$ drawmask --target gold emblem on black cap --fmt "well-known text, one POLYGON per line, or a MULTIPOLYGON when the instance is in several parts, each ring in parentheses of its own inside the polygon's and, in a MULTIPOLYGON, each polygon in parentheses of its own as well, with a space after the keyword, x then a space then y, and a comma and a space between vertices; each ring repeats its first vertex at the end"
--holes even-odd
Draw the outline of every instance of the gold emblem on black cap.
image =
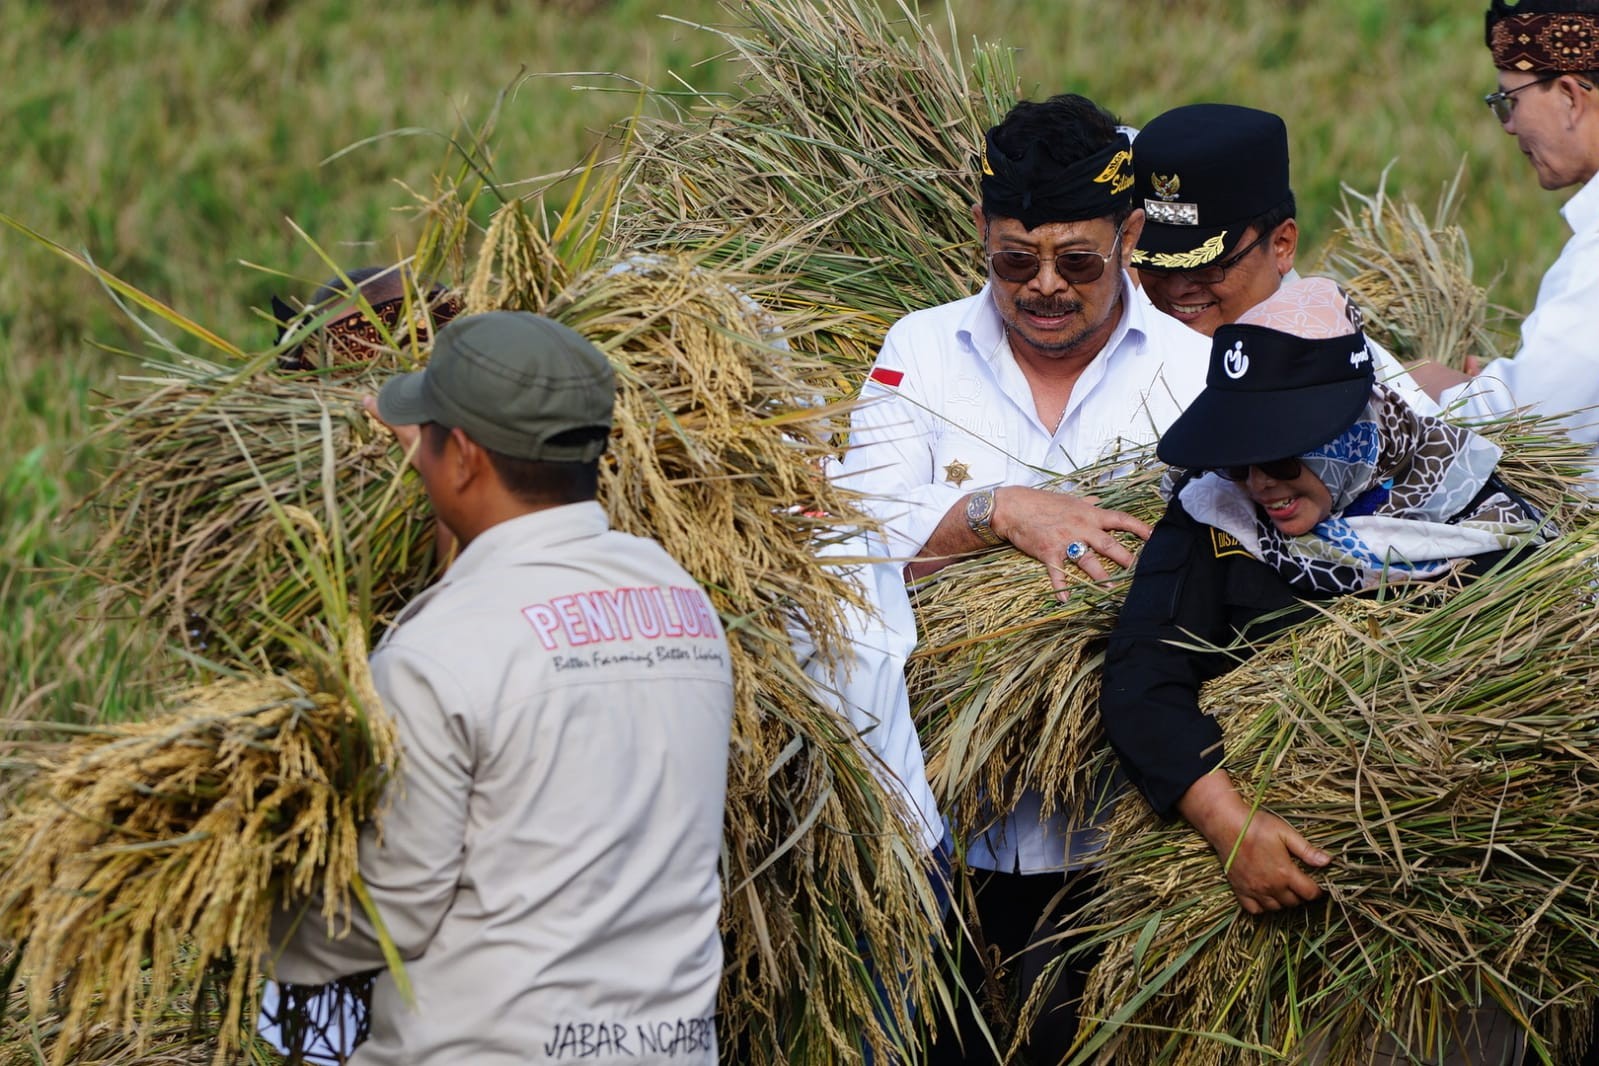
POLYGON ((1151 174, 1151 180, 1154 191, 1159 199, 1166 201, 1173 201, 1180 191, 1180 177, 1175 174, 1163 177, 1157 174, 1151 174))
POLYGON ((1132 259, 1133 266, 1145 266, 1158 269, 1177 270, 1191 270, 1205 265, 1221 255, 1226 249, 1225 239, 1227 231, 1223 230, 1196 248, 1186 252, 1176 253, 1152 253, 1141 249, 1135 250, 1132 259))
POLYGON ((1099 174, 1092 180, 1096 183, 1110 183, 1112 195, 1118 195, 1130 188, 1134 182, 1133 176, 1129 173, 1124 172, 1124 168, 1129 167, 1132 161, 1132 153, 1125 148, 1116 153, 1099 174))

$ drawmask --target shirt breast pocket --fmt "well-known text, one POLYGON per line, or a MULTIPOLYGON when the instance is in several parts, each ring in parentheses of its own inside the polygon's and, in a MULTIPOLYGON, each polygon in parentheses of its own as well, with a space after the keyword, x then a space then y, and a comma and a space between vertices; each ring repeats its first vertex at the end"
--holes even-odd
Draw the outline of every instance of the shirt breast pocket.
POLYGON ((940 435, 934 450, 933 481, 968 491, 995 487, 1009 482, 1009 467, 1002 434, 988 433, 952 424, 940 435))
POLYGON ((1146 632, 1174 623, 1178 614, 1185 577, 1188 569, 1186 554, 1177 549, 1178 545, 1165 543, 1158 528, 1156 535, 1140 552, 1133 579, 1128 585, 1117 628, 1136 628, 1146 632))

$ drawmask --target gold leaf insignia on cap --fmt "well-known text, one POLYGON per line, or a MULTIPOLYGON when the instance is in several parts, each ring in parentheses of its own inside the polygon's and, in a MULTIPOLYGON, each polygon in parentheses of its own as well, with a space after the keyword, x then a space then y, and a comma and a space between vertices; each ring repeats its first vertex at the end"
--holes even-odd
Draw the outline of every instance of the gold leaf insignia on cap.
POLYGON ((1149 253, 1142 250, 1135 251, 1132 262, 1136 266, 1146 266, 1158 269, 1178 270, 1193 269, 1204 265, 1221 254, 1226 248, 1226 231, 1222 231, 1197 248, 1181 253, 1149 253))
POLYGON ((1175 199, 1180 189, 1180 176, 1173 174, 1164 177, 1158 174, 1152 174, 1151 179, 1154 191, 1161 200, 1170 201, 1175 199))
POLYGON ((981 173, 985 176, 994 176, 994 172, 989 162, 986 142, 981 153, 981 173))

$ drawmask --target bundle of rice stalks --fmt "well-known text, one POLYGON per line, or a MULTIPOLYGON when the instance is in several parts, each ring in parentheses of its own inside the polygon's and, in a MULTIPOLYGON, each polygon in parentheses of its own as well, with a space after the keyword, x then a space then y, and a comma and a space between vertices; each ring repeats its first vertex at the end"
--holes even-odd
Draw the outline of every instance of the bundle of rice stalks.
POLYGON ((353 572, 352 600, 370 596, 374 619, 381 623, 424 586, 431 573, 432 523, 418 482, 401 478, 389 436, 363 414, 359 399, 393 370, 393 357, 349 376, 282 375, 253 365, 242 368, 189 358, 126 380, 133 395, 111 402, 107 435, 121 447, 118 463, 88 502, 104 518, 105 529, 84 565, 98 576, 119 609, 128 604, 192 654, 234 663, 283 663, 295 635, 305 631, 324 607, 321 594, 286 542, 278 510, 291 507, 349 531, 351 557, 365 560, 368 568, 353 572), (335 462, 323 463, 323 448, 330 449, 335 462))
POLYGON ((584 334, 610 356, 619 376, 616 427, 602 472, 602 497, 615 527, 655 538, 705 586, 728 626, 736 699, 723 860, 727 962, 720 1013, 723 1045, 742 1064, 857 1061, 864 1042, 882 1059, 904 1060, 911 1052, 894 1046, 915 1029, 908 1005, 929 1016, 932 950, 937 924, 920 846, 848 723, 814 701, 787 632, 796 625, 806 628, 823 656, 838 655, 844 605, 858 602, 857 589, 815 555, 819 543, 861 520, 852 497, 819 474, 842 410, 821 403, 833 371, 822 361, 776 345, 801 335, 803 324, 762 310, 750 279, 729 278, 690 260, 659 257, 575 271, 515 204, 496 217, 469 292, 469 309, 539 309, 584 334), (870 957, 881 974, 897 974, 904 991, 879 1016, 875 986, 862 960, 870 957))
POLYGON ((1452 592, 1416 585, 1383 602, 1347 597, 1205 690, 1202 705, 1225 719, 1226 763, 1243 794, 1282 817, 1335 858, 1317 877, 1329 893, 1325 902, 1255 919, 1240 912, 1215 853, 1185 824, 1158 824, 1136 797, 1119 806, 1113 821, 1100 914, 1107 944, 1088 993, 1091 1014, 1109 1022, 1088 1046, 1126 1063, 1265 1063, 1303 1052, 1317 1032, 1328 1034, 1327 1066, 1366 1063, 1373 1034, 1386 1031, 1413 1055, 1436 1052, 1457 1007, 1497 1003, 1530 1027, 1544 1052, 1559 1047, 1599 983, 1599 903, 1591 872, 1599 857, 1599 705, 1593 697, 1599 674, 1594 593, 1599 527, 1591 517, 1528 562, 1452 592))
MULTIPOLYGON (((1044 811, 1092 812, 1103 800, 1103 778, 1097 766, 1103 742, 1096 715, 1103 643, 1116 619, 1130 574, 1115 575, 1110 585, 1098 585, 1071 571, 1070 595, 1063 604, 1055 595, 1043 565, 1013 549, 1003 549, 948 567, 914 591, 921 644, 906 674, 929 768, 942 807, 964 834, 984 827, 1026 788, 1041 793, 1044 811)), ((1560 527, 1575 526, 1589 504, 1571 488, 1584 476, 1585 452, 1551 429, 1547 420, 1523 417, 1476 427, 1504 448, 1500 475, 1560 527)), ((1112 457, 1073 476, 1074 490, 1099 496, 1100 506, 1125 511, 1153 525, 1166 508, 1157 491, 1164 471, 1149 449, 1112 457)))
MULTIPOLYGON (((1024 789, 1040 790, 1046 816, 1055 810, 1092 811, 1102 800, 1098 784, 1083 771, 1102 742, 1095 711, 1104 638, 1114 624, 1129 574, 1119 575, 1111 585, 1100 585, 1069 574, 1071 592, 1063 604, 1056 596, 1042 564, 1016 550, 1005 549, 949 567, 915 589, 914 598, 921 643, 907 670, 907 681, 923 739, 929 773, 944 811, 963 834, 981 830, 998 813, 1012 808, 1024 789)), ((1156 491, 1165 468, 1145 449, 1083 471, 1074 480, 1077 490, 1100 496, 1100 506, 1122 510, 1153 524, 1165 507, 1156 491)))
POLYGON ((1368 196, 1345 186, 1338 216, 1341 226, 1333 235, 1320 270, 1338 278, 1362 308, 1368 333, 1404 362, 1431 360, 1456 369, 1465 369, 1467 359, 1485 362, 1502 354, 1495 326, 1504 313, 1497 310, 1494 324, 1489 321, 1487 291, 1473 281, 1473 265, 1466 233, 1454 222, 1465 161, 1442 193, 1431 221, 1410 201, 1388 197, 1386 167, 1376 191, 1368 196))
POLYGON ((137 1054, 153 1041, 171 1041, 173 997, 183 991, 204 1000, 208 984, 222 996, 212 1035, 215 1063, 227 1062, 253 1016, 260 961, 268 948, 271 915, 281 900, 320 898, 330 924, 346 916, 352 893, 361 894, 355 862, 358 831, 373 813, 396 756, 392 725, 382 713, 365 667, 364 625, 355 624, 320 659, 322 668, 285 676, 223 679, 178 695, 171 710, 141 722, 82 729, 78 738, 45 749, 0 829, 0 940, 14 948, 10 974, 23 982, 28 1022, 16 1041, 41 1040, 52 1062, 83 1061, 120 1042, 137 1054))
POLYGON ((726 39, 730 58, 748 70, 743 91, 732 99, 700 97, 674 120, 648 120, 635 127, 614 243, 626 249, 700 249, 719 261, 793 280, 783 299, 804 307, 851 310, 859 316, 815 336, 816 349, 836 358, 849 370, 864 371, 890 322, 912 310, 968 295, 981 283, 969 210, 975 196, 974 162, 985 129, 996 121, 1019 93, 1009 53, 996 47, 976 48, 970 63, 945 47, 909 2, 881 5, 861 0, 756 0, 728 8, 738 24, 731 28, 701 27, 726 39))

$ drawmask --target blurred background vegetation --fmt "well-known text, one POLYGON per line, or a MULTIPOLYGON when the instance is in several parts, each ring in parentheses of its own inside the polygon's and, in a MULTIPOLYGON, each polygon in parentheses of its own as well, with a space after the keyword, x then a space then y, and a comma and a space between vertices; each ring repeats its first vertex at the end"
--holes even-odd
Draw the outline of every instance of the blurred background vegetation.
MULTIPOLYGON (((551 184, 638 106, 636 88, 736 92, 740 71, 718 57, 718 39, 692 24, 738 24, 738 4, 704 0, 393 0, 383 6, 328 0, 9 0, 0 16, 0 63, 9 73, 0 111, 0 212, 69 247, 253 351, 274 341, 263 311, 273 294, 302 295, 330 271, 296 226, 347 268, 390 259, 413 238, 433 174, 451 159, 446 137, 480 126, 498 109, 491 156, 496 179, 521 192, 551 184)), ((1334 0, 1085 1, 928 0, 922 16, 964 51, 977 39, 1015 46, 1024 94, 1082 91, 1136 125, 1175 104, 1217 99, 1277 110, 1288 121, 1302 228, 1302 269, 1313 265, 1333 226, 1341 182, 1369 192, 1392 162, 1388 188, 1428 208, 1465 158, 1460 218, 1493 301, 1524 312, 1567 233, 1556 211, 1567 193, 1542 193, 1523 159, 1479 101, 1495 79, 1482 39, 1482 5, 1451 0, 1334 0)), ((93 520, 69 511, 105 457, 86 445, 96 401, 150 353, 145 340, 86 273, 11 230, 0 230, 0 710, 0 719, 118 715, 137 709, 144 658, 131 635, 95 616, 84 578, 61 576, 93 520)))

